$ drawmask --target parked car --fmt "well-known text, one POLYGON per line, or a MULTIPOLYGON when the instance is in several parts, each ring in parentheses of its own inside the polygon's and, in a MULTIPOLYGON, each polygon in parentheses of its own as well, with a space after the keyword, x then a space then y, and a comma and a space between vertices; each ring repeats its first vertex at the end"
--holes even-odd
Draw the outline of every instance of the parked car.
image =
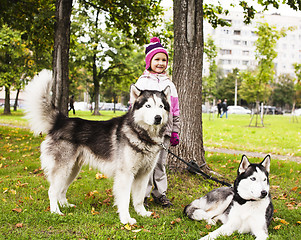
POLYGON ((228 106, 228 113, 231 114, 251 114, 251 110, 245 108, 241 106, 228 106))
POLYGON ((299 109, 295 109, 294 114, 296 116, 301 116, 301 108, 299 109))
POLYGON ((281 110, 276 108, 277 107, 271 106, 263 106, 264 110, 264 114, 280 115, 284 114, 283 113, 281 110))

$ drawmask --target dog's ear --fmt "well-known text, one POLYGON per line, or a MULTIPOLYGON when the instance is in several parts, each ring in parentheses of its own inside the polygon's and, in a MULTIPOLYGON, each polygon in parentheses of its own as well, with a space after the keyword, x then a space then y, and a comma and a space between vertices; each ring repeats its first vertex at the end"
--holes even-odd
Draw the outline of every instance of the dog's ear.
POLYGON ((267 155, 260 164, 264 167, 265 167, 266 170, 269 174, 270 170, 270 162, 271 158, 270 155, 267 155))
POLYGON ((171 90, 170 86, 167 86, 163 91, 164 95, 166 96, 167 100, 169 100, 171 96, 171 90))
POLYGON ((237 172, 238 174, 239 175, 246 171, 247 168, 249 167, 250 163, 246 155, 244 155, 243 154, 242 159, 237 172))
POLYGON ((141 90, 139 90, 133 83, 130 88, 130 97, 131 103, 134 103, 136 99, 140 96, 141 92, 141 90))

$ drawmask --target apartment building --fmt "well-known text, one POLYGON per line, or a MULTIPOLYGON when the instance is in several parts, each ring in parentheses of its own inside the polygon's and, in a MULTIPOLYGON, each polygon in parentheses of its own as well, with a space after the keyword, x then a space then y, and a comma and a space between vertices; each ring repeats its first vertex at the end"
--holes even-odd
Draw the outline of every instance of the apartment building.
MULTIPOLYGON (((283 27, 293 26, 296 30, 287 32, 287 36, 279 40, 277 44, 277 49, 278 55, 274 62, 276 75, 285 74, 289 74, 295 77, 293 63, 301 63, 301 13, 299 17, 282 16, 278 14, 267 15, 258 13, 255 17, 251 24, 247 25, 243 23, 243 13, 239 12, 230 12, 228 16, 221 16, 231 23, 231 27, 218 27, 214 30, 208 22, 204 21, 204 31, 205 41, 210 34, 218 48, 218 55, 216 61, 218 65, 222 68, 225 74, 232 72, 232 69, 237 68, 241 70, 256 68, 257 62, 255 58, 255 48, 254 44, 257 39, 257 37, 255 33, 258 22, 266 22, 270 25, 274 25, 279 30, 283 27)), ((203 72, 204 76, 209 74, 208 64, 204 54, 204 65, 203 72)))

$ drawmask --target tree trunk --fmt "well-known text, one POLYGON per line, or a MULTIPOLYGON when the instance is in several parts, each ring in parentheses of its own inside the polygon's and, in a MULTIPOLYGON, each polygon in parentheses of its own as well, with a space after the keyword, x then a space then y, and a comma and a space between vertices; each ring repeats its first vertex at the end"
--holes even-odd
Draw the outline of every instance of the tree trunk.
MULTIPOLYGON (((180 145, 175 149, 171 149, 171 151, 175 152, 187 161, 194 160, 200 165, 205 163, 203 142, 202 125, 202 77, 203 55, 203 1, 193 0, 174 0, 174 38, 173 79, 178 91, 181 116, 180 145)), ((187 167, 176 160, 169 159, 169 166, 174 167, 177 169, 187 167)))
POLYGON ((5 101, 4 110, 3 114, 5 115, 9 115, 11 114, 10 107, 10 87, 6 86, 5 87, 5 101))
POLYGON ((52 101, 54 105, 62 113, 67 116, 68 114, 69 75, 69 69, 68 65, 69 61, 69 55, 70 33, 70 19, 72 8, 72 0, 56 0, 56 21, 55 28, 53 62, 53 73, 54 83, 52 89, 52 101))
POLYGON ((96 52, 93 57, 93 75, 94 93, 94 99, 95 103, 94 110, 92 115, 101 115, 99 111, 99 105, 100 99, 99 101, 100 90, 100 86, 99 79, 97 75, 96 57, 96 52))
POLYGON ((15 97, 14 107, 14 111, 17 111, 18 103, 19 96, 20 90, 21 89, 17 89, 16 98, 15 97))

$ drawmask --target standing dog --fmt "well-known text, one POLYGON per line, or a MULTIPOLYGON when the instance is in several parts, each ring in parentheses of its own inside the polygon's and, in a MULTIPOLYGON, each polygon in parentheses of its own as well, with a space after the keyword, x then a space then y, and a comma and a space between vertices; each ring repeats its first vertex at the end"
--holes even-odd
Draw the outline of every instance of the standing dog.
POLYGON ((135 219, 130 217, 129 210, 130 194, 132 194, 133 205, 136 212, 142 216, 150 216, 152 212, 146 211, 143 204, 147 183, 150 175, 157 161, 158 154, 161 149, 160 144, 163 140, 163 136, 168 120, 170 108, 170 87, 161 92, 155 91, 141 91, 132 85, 130 95, 135 101, 130 110, 123 116, 106 121, 90 121, 77 118, 69 118, 60 113, 51 102, 52 73, 44 69, 29 85, 26 90, 27 117, 34 134, 47 133, 46 139, 41 143, 41 163, 50 184, 48 193, 50 201, 50 212, 62 214, 58 204, 69 207, 74 205, 67 203, 66 194, 69 186, 77 176, 82 166, 86 164, 98 169, 109 177, 114 177, 113 191, 120 219, 123 224, 127 223, 132 224, 136 223, 135 219))
POLYGON ((268 154, 260 164, 251 164, 246 156, 244 154, 238 169, 238 175, 234 183, 234 187, 223 187, 213 190, 203 197, 194 201, 185 207, 184 212, 188 217, 194 220, 205 220, 210 224, 214 225, 219 219, 223 224, 221 227, 202 238, 202 240, 214 239, 221 235, 230 236, 234 231, 238 231, 240 233, 251 233, 256 236, 256 240, 263 240, 268 238, 268 227, 272 219, 273 213, 273 207, 269 190, 269 179, 268 179, 270 168, 270 157, 268 154))

